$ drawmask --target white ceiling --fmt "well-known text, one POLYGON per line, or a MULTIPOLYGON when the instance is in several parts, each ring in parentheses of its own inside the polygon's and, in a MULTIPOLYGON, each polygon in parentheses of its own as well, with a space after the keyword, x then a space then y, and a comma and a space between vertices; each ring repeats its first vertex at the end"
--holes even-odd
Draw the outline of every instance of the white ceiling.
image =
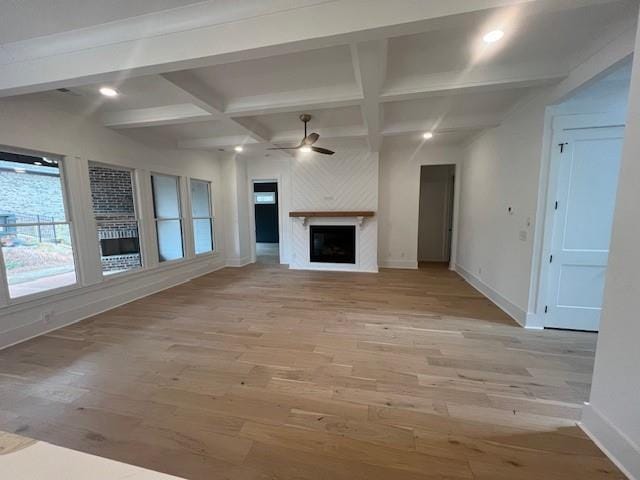
POLYGON ((71 0, 0 0, 0 44, 29 39, 97 25, 201 2, 203 0, 111 0, 105 1, 71 0))
POLYGON ((633 0, 559 11, 545 11, 535 14, 528 14, 525 8, 517 9, 513 8, 463 15, 437 30, 394 38, 389 41, 389 62, 387 82, 391 86, 395 80, 410 76, 435 75, 443 72, 462 71, 469 67, 493 68, 518 67, 524 64, 541 65, 554 65, 560 68, 573 67, 578 62, 585 46, 620 22, 635 14, 638 5, 633 0), (483 33, 498 28, 505 30, 505 36, 499 44, 488 47, 479 40, 483 33))
MULTIPOLYGON (((432 22, 370 32, 365 40, 328 43, 321 40, 274 48, 272 54, 261 53, 259 59, 249 52, 245 61, 201 60, 200 66, 179 72, 128 78, 109 82, 122 94, 116 99, 106 99, 97 92, 102 83, 73 87, 67 101, 83 103, 85 110, 97 116, 104 124, 142 141, 182 148, 212 149, 230 148, 239 143, 252 144, 257 148, 298 143, 302 135, 301 113, 312 113, 311 130, 321 133, 320 145, 336 144, 347 139, 366 140, 374 151, 384 142, 420 140, 422 131, 435 130, 435 143, 463 143, 482 130, 499 124, 504 115, 518 102, 536 89, 562 81, 571 69, 620 32, 637 14, 637 1, 540 0, 518 5, 443 17, 432 22), (506 37, 494 45, 482 44, 481 35, 494 28, 503 28, 506 37)), ((158 2, 130 2, 117 14, 121 16, 190 3, 170 0, 158 2)), ((107 21, 95 5, 84 18, 84 22, 107 21)), ((51 28, 69 28, 68 24, 53 22, 51 28)), ((294 1, 280 0, 281 8, 294 1)), ((318 0, 304 0, 307 4, 322 3, 318 0)))
POLYGON ((427 131, 443 127, 447 122, 460 121, 481 115, 498 120, 504 113, 520 99, 532 90, 528 88, 514 88, 487 92, 472 92, 429 97, 425 98, 392 102, 385 104, 384 113, 384 125, 386 129, 392 129, 398 125, 421 125, 420 130, 427 131))
MULTIPOLYGON (((363 122, 362 114, 359 106, 351 106, 316 110, 314 109, 306 109, 304 113, 312 114, 312 118, 308 125, 310 131, 334 129, 341 129, 345 127, 362 126, 363 122)), ((279 134, 284 135, 292 134, 295 139, 300 140, 303 136, 304 125, 299 119, 297 114, 292 112, 262 115, 257 117, 247 117, 251 120, 258 122, 266 127, 274 136, 279 134)))
POLYGON ((193 75, 219 94, 230 101, 239 97, 248 97, 311 89, 350 87, 355 89, 356 85, 349 46, 344 45, 335 47, 311 50, 284 55, 280 55, 259 59, 220 65, 193 70, 193 75))
POLYGON ((109 83, 120 92, 117 98, 106 98, 99 93, 99 89, 103 84, 96 84, 74 88, 73 92, 82 96, 102 112, 118 111, 188 103, 192 100, 190 96, 162 77, 157 75, 130 78, 117 82, 109 83))
POLYGON ((127 133, 134 135, 142 131, 147 131, 152 132, 158 136, 176 144, 182 140, 189 140, 193 139, 244 135, 244 131, 238 127, 220 120, 208 120, 177 124, 157 126, 152 128, 130 128, 127 133))

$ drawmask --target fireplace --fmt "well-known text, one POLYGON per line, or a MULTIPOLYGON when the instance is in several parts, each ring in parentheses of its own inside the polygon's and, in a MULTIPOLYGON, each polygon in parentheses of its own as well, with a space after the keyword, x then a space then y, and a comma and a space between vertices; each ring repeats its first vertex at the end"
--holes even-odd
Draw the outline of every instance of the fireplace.
POLYGON ((103 257, 119 255, 139 254, 140 250, 139 245, 139 241, 137 237, 122 237, 118 238, 104 238, 100 240, 101 246, 101 253, 103 257))
POLYGON ((310 262, 325 263, 333 263, 356 264, 356 240, 355 225, 349 225, 329 226, 327 225, 311 225, 309 238, 310 242, 310 262))

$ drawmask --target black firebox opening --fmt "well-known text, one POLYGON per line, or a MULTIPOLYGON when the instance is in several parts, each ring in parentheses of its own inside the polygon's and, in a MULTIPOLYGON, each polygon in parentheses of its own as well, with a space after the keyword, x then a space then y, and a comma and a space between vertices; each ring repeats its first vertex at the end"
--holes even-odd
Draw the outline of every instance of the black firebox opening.
POLYGON ((355 264, 355 226, 351 225, 347 226, 332 226, 310 225, 310 262, 333 263, 346 263, 355 264))
POLYGON ((138 238, 132 237, 126 238, 100 239, 101 247, 101 253, 103 257, 117 255, 136 254, 140 251, 138 238))

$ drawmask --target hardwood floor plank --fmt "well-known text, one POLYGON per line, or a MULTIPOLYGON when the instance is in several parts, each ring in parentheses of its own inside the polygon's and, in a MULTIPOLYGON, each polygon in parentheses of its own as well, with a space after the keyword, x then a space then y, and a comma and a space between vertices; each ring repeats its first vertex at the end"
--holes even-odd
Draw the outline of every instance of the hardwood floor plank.
POLYGON ((120 307, 0 352, 0 429, 194 480, 336 479, 343 480, 492 479, 607 479, 624 477, 575 424, 589 392, 597 335, 577 332, 523 330, 454 272, 434 265, 416 271, 383 269, 379 274, 292 271, 278 265, 253 265, 238 269, 224 269, 120 307))
POLYGON ((247 422, 242 429, 240 435, 262 443, 310 453, 321 452, 325 455, 347 460, 394 469, 418 473, 429 472, 434 475, 447 475, 452 478, 472 478, 467 462, 463 460, 458 461, 424 454, 411 450, 381 446, 370 442, 358 440, 328 433, 285 425, 277 427, 247 422))

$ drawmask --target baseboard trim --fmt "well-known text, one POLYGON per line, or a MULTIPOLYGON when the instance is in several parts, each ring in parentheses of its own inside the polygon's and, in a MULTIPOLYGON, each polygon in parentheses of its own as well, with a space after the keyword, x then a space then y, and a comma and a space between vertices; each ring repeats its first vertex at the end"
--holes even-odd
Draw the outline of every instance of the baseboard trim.
POLYGON ((142 272, 143 277, 154 280, 139 287, 134 286, 140 284, 140 276, 129 278, 124 277, 113 283, 105 282, 99 285, 100 289, 96 291, 97 286, 77 290, 71 298, 61 293, 61 299, 54 296, 48 298, 49 303, 44 305, 24 306, 17 312, 12 313, 19 318, 39 318, 38 320, 29 322, 4 331, 0 333, 0 350, 56 330, 145 297, 187 282, 195 278, 217 271, 225 266, 222 262, 214 261, 203 266, 193 262, 181 265, 174 269, 167 269, 155 272, 151 271, 142 272), (43 309, 51 312, 51 318, 46 320, 42 318, 43 309), (67 305, 67 303, 83 303, 79 306, 67 305), (96 301, 91 301, 91 297, 98 297, 96 301), (66 305, 71 308, 59 310, 66 305))
POLYGON ((457 263, 454 270, 463 277, 468 283, 485 296, 517 322, 517 323, 525 328, 527 315, 526 312, 511 302, 491 287, 486 284, 480 279, 466 270, 457 263))
POLYGON ((379 263, 380 268, 409 269, 418 269, 418 262, 413 260, 400 260, 388 259, 380 262, 379 263))
POLYGON ((578 425, 625 475, 631 480, 640 480, 640 447, 637 445, 617 427, 613 424, 599 411, 588 402, 583 409, 582 418, 578 425))
POLYGON ((245 257, 241 257, 239 258, 235 257, 229 258, 226 259, 226 266, 229 267, 237 267, 237 268, 246 266, 252 263, 254 263, 251 258, 252 257, 246 256, 245 257))

